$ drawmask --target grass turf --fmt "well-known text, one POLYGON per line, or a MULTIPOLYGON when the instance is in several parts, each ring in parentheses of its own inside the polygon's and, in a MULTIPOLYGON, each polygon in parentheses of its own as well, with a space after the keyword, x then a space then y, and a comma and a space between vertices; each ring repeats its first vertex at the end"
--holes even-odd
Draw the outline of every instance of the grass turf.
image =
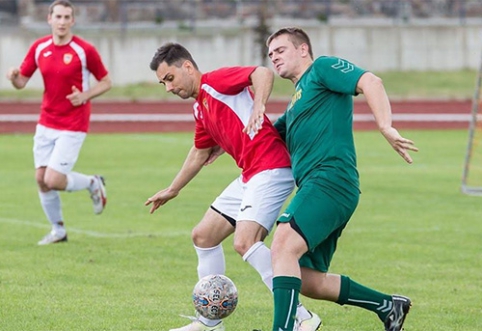
MULTIPOLYGON (((192 142, 192 134, 181 133, 137 134, 88 135, 75 170, 86 174, 100 173, 106 176, 109 202, 102 216, 93 215, 87 192, 61 193, 69 239, 69 243, 40 247, 35 244, 50 229, 38 201, 31 154, 32 135, 0 135, 1 156, 0 183, 0 330, 45 331, 101 331, 167 330, 189 322, 178 314, 192 314, 191 291, 197 279, 195 253, 190 240, 190 231, 214 198, 239 172, 233 162, 226 156, 204 169, 178 197, 151 216, 144 204, 146 198, 168 185, 181 165, 192 142)), ((479 197, 464 196, 459 191, 467 134, 464 130, 454 131, 405 131, 401 134, 414 140, 421 152, 413 154, 414 164, 406 165, 377 132, 355 132, 362 193, 359 207, 341 238, 332 266, 332 272, 346 274, 356 281, 384 292, 405 294, 412 298, 414 305, 406 321, 406 330, 477 331, 482 328, 482 253, 480 247, 482 231, 482 204, 479 197)), ((272 298, 255 271, 233 252, 231 239, 224 243, 227 264, 227 273, 237 285, 240 297, 238 308, 225 322, 227 330, 271 329, 272 298)), ((384 329, 374 314, 357 308, 302 298, 303 303, 322 317, 325 331, 370 331, 384 329)))

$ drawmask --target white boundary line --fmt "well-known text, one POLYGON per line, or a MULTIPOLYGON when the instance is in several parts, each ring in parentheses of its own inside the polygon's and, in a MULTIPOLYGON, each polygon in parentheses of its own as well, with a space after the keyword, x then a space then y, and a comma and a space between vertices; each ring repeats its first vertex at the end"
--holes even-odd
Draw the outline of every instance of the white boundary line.
MULTIPOLYGON (((87 236, 99 238, 107 238, 122 239, 140 237, 171 237, 186 236, 190 235, 190 231, 169 231, 159 232, 145 233, 141 232, 123 233, 106 233, 87 230, 78 229, 78 228, 67 227, 67 232, 81 234, 87 236)), ((0 223, 4 223, 16 225, 47 229, 50 229, 50 225, 46 223, 41 223, 21 220, 15 219, 4 218, 0 218, 0 223)))
MULTIPOLYGON (((181 122, 194 122, 193 114, 92 114, 91 121, 96 122, 181 122)), ((439 114, 402 113, 404 114, 392 114, 392 120, 402 122, 470 122, 472 114, 459 114, 453 113, 439 114)), ((38 119, 38 114, 0 114, 0 122, 36 122, 38 119)), ((372 114, 354 114, 354 122, 371 122, 375 119, 372 114)), ((270 114, 269 117, 272 121, 282 114, 270 114)), ((478 115, 478 121, 482 121, 482 115, 478 115)))

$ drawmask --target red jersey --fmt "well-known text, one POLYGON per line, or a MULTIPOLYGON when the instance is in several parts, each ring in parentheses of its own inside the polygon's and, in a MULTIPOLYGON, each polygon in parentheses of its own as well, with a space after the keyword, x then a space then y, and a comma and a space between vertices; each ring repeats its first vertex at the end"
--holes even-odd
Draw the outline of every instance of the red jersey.
POLYGON ((38 67, 40 69, 45 88, 42 102, 39 123, 52 129, 87 132, 89 127, 90 113, 90 101, 78 106, 73 106, 66 96, 72 93, 72 86, 76 86, 82 93, 89 89, 89 78, 92 73, 97 80, 104 78, 108 73, 95 47, 77 36, 73 36, 72 40, 67 45, 55 45, 51 35, 39 39, 33 43, 20 67, 20 73, 24 76, 30 78, 38 67))
POLYGON ((200 149, 212 147, 218 145, 233 157, 238 167, 242 169, 243 182, 247 181, 254 175, 265 170, 290 166, 290 157, 286 147, 276 130, 265 114, 262 127, 254 137, 243 132, 253 111, 254 100, 252 92, 249 87, 251 84, 249 76, 257 67, 230 67, 213 71, 202 75, 199 94, 194 105, 194 114, 196 122, 196 127, 194 141, 195 147, 200 149))

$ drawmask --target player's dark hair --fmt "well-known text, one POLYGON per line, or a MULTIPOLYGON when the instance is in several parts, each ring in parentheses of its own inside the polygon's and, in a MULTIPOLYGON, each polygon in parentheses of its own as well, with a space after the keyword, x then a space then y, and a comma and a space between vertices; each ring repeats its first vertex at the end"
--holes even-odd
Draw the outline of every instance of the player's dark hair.
POLYGON ((74 16, 75 8, 73 4, 68 0, 56 0, 52 2, 49 7, 49 14, 51 15, 55 6, 59 5, 73 9, 72 10, 72 16, 74 16))
POLYGON ((273 39, 281 35, 287 34, 289 39, 297 49, 303 43, 308 45, 309 49, 309 55, 313 60, 313 53, 310 39, 306 32, 303 29, 295 27, 286 27, 280 29, 269 36, 267 40, 266 44, 269 48, 269 45, 273 39))
POLYGON ((161 63, 166 62, 166 64, 170 66, 175 65, 173 66, 179 67, 187 60, 191 62, 196 70, 198 70, 198 67, 192 56, 188 50, 183 46, 177 43, 167 43, 162 46, 158 48, 154 56, 151 61, 150 66, 150 70, 156 71, 161 63))

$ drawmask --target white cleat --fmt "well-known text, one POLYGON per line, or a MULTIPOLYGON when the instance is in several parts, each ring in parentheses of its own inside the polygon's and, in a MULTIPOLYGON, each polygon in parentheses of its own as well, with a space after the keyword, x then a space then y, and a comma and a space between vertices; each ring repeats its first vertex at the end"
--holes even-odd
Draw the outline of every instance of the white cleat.
POLYGON ((301 321, 296 320, 295 330, 300 331, 317 331, 321 330, 322 322, 320 317, 316 314, 310 311, 311 316, 312 317, 301 321))
POLYGON ((189 316, 182 316, 191 319, 191 323, 183 327, 174 329, 170 329, 169 331, 225 331, 225 328, 223 322, 221 321, 217 324, 214 326, 208 326, 201 322, 198 318, 189 316))
POLYGON ((95 175, 94 178, 94 183, 90 189, 89 188, 90 194, 90 196, 93 202, 93 207, 95 215, 96 214, 101 214, 103 211, 106 205, 107 201, 107 197, 104 178, 101 176, 95 175))
POLYGON ((57 231, 57 232, 52 231, 43 237, 43 239, 38 242, 38 245, 45 245, 57 243, 62 242, 66 242, 67 240, 67 234, 65 230, 61 231, 57 231))

